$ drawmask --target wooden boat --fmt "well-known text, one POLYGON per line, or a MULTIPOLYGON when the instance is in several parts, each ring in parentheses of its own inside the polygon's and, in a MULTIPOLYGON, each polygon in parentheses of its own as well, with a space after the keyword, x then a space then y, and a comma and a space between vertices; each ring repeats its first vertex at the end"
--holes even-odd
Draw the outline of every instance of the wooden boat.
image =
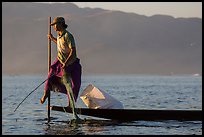
MULTIPOLYGON (((201 121, 202 119, 202 110, 155 110, 135 109, 98 109, 80 108, 76 108, 77 115, 78 114, 90 116, 101 118, 116 120, 121 121, 136 121, 140 120, 151 121, 170 120, 189 121, 201 121)), ((52 106, 51 105, 51 110, 65 112, 72 113, 72 111, 70 107, 52 106)))

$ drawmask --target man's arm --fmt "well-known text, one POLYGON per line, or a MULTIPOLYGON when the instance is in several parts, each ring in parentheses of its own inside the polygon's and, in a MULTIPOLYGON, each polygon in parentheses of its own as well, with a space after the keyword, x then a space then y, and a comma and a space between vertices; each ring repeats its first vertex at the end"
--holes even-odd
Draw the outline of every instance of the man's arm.
POLYGON ((74 48, 73 46, 70 50, 69 54, 67 58, 63 64, 62 68, 63 67, 67 65, 66 64, 69 59, 73 53, 74 50, 76 50, 75 46, 74 48))
POLYGON ((57 43, 57 38, 56 38, 51 34, 49 34, 47 35, 49 39, 51 39, 56 45, 57 43))
POLYGON ((57 39, 54 37, 52 37, 51 39, 56 45, 57 43, 57 39))

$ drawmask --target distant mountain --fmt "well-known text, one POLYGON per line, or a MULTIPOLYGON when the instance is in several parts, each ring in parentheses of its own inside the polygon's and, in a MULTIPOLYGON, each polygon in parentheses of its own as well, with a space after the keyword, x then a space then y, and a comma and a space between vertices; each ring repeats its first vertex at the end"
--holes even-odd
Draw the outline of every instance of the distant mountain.
MULTIPOLYGON (((116 74, 159 74, 163 75, 176 74, 202 74, 202 19, 198 18, 176 18, 164 15, 155 15, 149 17, 132 13, 128 13, 117 11, 106 10, 98 8, 80 8, 71 3, 58 3, 50 4, 46 3, 14 2, 2 2, 2 74, 21 74, 25 73, 40 74, 47 74, 47 47, 48 17, 52 15, 52 19, 57 16, 63 16, 69 25, 68 29, 75 37, 77 49, 77 53, 81 61, 83 68, 83 74, 107 74, 111 73, 116 74)), ((52 42, 52 63, 56 56, 56 46, 52 42)), ((57 35, 52 29, 53 35, 57 35)))

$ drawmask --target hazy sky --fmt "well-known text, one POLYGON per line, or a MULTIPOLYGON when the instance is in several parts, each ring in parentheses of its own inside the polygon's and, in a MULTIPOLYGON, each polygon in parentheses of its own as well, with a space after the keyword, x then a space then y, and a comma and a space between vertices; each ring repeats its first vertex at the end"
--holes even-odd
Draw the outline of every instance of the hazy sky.
POLYGON ((169 15, 170 15, 176 18, 179 17, 197 17, 202 18, 202 2, 71 2, 82 8, 84 7, 97 8, 101 8, 111 10, 118 10, 126 12, 131 12, 136 13, 142 15, 151 16, 156 14, 169 15))

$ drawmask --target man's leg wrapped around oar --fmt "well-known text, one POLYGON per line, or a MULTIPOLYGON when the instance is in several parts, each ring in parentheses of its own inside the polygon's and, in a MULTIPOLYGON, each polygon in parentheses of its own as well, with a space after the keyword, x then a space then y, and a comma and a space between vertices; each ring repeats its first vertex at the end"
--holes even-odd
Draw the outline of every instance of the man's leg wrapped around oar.
MULTIPOLYGON (((49 80, 46 82, 44 90, 44 94, 40 101, 41 101, 41 104, 43 104, 47 97, 47 92, 54 91, 56 91, 62 93, 67 94, 68 98, 68 106, 72 107, 70 108, 75 108, 75 103, 77 99, 81 84, 81 66, 78 59, 73 63, 71 65, 65 66, 63 69, 61 64, 58 59, 56 59, 56 60, 51 67, 50 71, 48 75, 49 80), (54 76, 50 76, 54 74, 54 76)), ((73 109, 73 112, 75 116, 76 118, 77 116, 75 112, 75 109, 73 109)))

